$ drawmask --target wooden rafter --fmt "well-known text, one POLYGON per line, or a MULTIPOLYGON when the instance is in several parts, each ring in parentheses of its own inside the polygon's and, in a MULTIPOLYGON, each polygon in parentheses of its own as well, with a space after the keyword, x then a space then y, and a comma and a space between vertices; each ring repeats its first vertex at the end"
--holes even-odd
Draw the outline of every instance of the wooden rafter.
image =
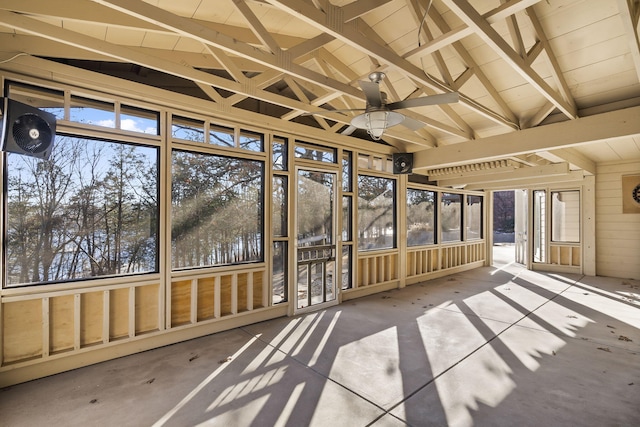
POLYGON ((343 7, 343 15, 345 22, 349 22, 356 19, 361 17, 366 14, 388 3, 393 0, 358 0, 343 7))
MULTIPOLYGON (((502 111, 503 115, 514 123, 519 123, 515 115, 511 110, 495 88, 489 79, 482 70, 460 41, 455 41, 451 44, 455 51, 474 76, 478 79, 489 94, 498 105, 502 111)), ((442 32, 446 33, 450 30, 448 25, 442 17, 432 8, 430 11, 430 17, 442 32)), ((468 74, 466 78, 471 78, 468 74)))
MULTIPOLYGON (((347 22, 341 18, 343 14, 342 8, 327 4, 325 12, 316 9, 310 4, 294 0, 265 0, 269 3, 299 18, 304 22, 332 35, 344 43, 357 49, 375 58, 382 63, 387 64, 405 75, 412 80, 440 92, 451 92, 453 89, 431 77, 426 75, 421 69, 391 50, 379 44, 362 34, 356 20, 347 22)), ((469 103, 463 98, 461 102, 473 110, 503 125, 517 130, 517 125, 506 119, 499 114, 477 103, 469 103)))
POLYGON ((245 81, 246 77, 242 71, 228 55, 224 52, 214 47, 205 45, 205 47, 209 53, 213 56, 235 81, 241 83, 245 81))
POLYGON ((524 59, 520 56, 508 44, 491 26, 466 0, 443 0, 443 2, 461 18, 468 26, 510 66, 569 118, 573 119, 577 118, 577 109, 565 100, 538 75, 524 59))
MULTIPOLYGON (((130 14, 138 18, 173 31, 184 36, 196 39, 205 44, 214 46, 226 52, 237 55, 296 77, 355 98, 362 99, 363 95, 359 89, 327 77, 303 67, 293 62, 288 51, 278 51, 275 55, 262 51, 244 43, 239 42, 223 34, 213 31, 186 18, 181 17, 138 0, 95 0, 96 2, 112 7, 121 12, 130 14)), ((307 107, 300 110, 309 112, 322 113, 320 109, 312 111, 307 107)), ((247 90, 240 93, 245 96, 247 91, 251 91, 253 86, 249 85, 247 90)), ((324 117, 329 118, 336 113, 328 113, 324 117)), ((328 10, 334 10, 332 6, 327 4, 328 10)), ((308 106, 308 104, 300 103, 302 105, 308 106)), ((344 122, 344 118, 338 121, 344 122)))
POLYGON ((539 41, 542 46, 551 67, 550 67, 552 75, 561 94, 573 111, 578 111, 568 85, 564 77, 560 66, 546 35, 538 18, 534 8, 531 7, 527 9, 527 14, 533 26, 539 41))
POLYGON ((230 105, 234 105, 249 97, 257 98, 255 96, 251 96, 250 93, 256 93, 281 80, 284 74, 277 70, 267 70, 251 78, 246 78, 241 81, 244 89, 241 93, 236 93, 225 99, 225 102, 230 105))
MULTIPOLYGON (((417 0, 407 0, 411 14, 417 26, 421 27, 421 32, 420 36, 424 36, 428 41, 433 40, 433 35, 429 28, 423 20, 423 16, 425 12, 421 10, 417 0)), ((443 80, 451 87, 453 86, 453 79, 446 63, 439 49, 431 53, 431 54, 443 80)))
MULTIPOLYGON (((514 49, 519 56, 524 57, 526 53, 522 35, 520 31, 518 23, 515 15, 511 15, 506 18, 507 27, 513 43, 514 49)), ((505 0, 501 0, 502 5, 507 2, 505 0)))
POLYGON ((282 50, 276 41, 262 24, 244 0, 233 0, 233 3, 236 8, 243 16, 249 25, 251 30, 260 41, 264 47, 274 54, 282 50))
POLYGON ((356 88, 328 78, 294 63, 287 51, 279 51, 275 55, 256 48, 248 44, 240 42, 224 34, 214 31, 187 18, 181 17, 139 0, 93 0, 95 1, 159 26, 169 29, 177 34, 197 40, 203 43, 215 46, 231 54, 240 56, 268 67, 323 86, 331 90, 336 90, 360 100, 364 95, 356 88))
MULTIPOLYGON (((257 88, 255 81, 248 79, 246 83, 239 83, 160 58, 132 49, 116 45, 81 34, 64 29, 47 23, 14 13, 0 10, 0 24, 65 44, 89 51, 96 52, 107 57, 142 66, 189 80, 233 92, 240 96, 251 97, 277 105, 292 109, 308 110, 312 108, 307 104, 257 88)), ((348 123, 346 116, 328 111, 318 109, 324 116, 333 120, 348 123)), ((270 70, 270 76, 282 75, 278 70, 270 70)))
MULTIPOLYGON (((402 55, 406 59, 429 54, 473 34, 473 28, 463 24, 452 29, 446 30, 443 34, 424 44, 402 55)), ((488 23, 492 24, 497 22, 525 9, 541 0, 510 0, 498 7, 482 15, 488 23)), ((430 15, 432 18, 435 8, 430 9, 430 15)))

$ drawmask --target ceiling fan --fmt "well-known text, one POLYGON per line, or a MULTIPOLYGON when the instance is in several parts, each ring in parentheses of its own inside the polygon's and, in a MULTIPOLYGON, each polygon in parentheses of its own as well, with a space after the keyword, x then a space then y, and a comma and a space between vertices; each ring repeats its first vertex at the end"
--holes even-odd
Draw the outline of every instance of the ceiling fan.
POLYGON ((454 92, 410 99, 386 104, 386 94, 380 91, 380 83, 385 77, 384 72, 373 72, 368 76, 370 81, 358 81, 366 97, 366 107, 362 109, 334 110, 334 112, 365 111, 352 119, 349 127, 344 130, 342 134, 348 135, 357 129, 365 129, 373 140, 380 140, 386 128, 401 124, 412 130, 416 130, 425 126, 422 122, 413 119, 395 111, 400 109, 458 102, 459 94, 454 92))

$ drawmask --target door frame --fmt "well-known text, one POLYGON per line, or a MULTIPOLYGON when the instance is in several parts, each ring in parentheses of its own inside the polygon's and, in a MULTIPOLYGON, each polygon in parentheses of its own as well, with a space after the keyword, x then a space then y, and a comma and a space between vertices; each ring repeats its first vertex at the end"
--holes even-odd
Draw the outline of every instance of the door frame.
POLYGON ((293 245, 292 256, 292 277, 290 289, 290 298, 293 316, 294 315, 315 311, 333 306, 339 304, 341 300, 341 269, 342 265, 338 261, 338 253, 340 233, 338 231, 338 215, 340 211, 339 182, 340 177, 338 168, 304 165, 297 165, 294 169, 295 179, 293 191, 293 225, 294 235, 292 241, 293 245), (331 245, 334 256, 333 290, 335 298, 332 300, 310 305, 302 308, 298 308, 298 209, 299 187, 299 175, 300 171, 306 171, 332 174, 334 176, 333 183, 333 199, 331 227, 332 239, 331 245))

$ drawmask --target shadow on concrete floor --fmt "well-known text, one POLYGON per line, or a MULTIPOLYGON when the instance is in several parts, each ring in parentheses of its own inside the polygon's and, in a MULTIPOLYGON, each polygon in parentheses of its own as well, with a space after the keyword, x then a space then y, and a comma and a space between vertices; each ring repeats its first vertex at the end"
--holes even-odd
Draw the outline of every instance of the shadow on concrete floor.
POLYGON ((532 272, 504 261, 501 267, 481 268, 346 302, 335 307, 290 318, 280 318, 117 359, 0 390, 0 424, 8 426, 291 426, 553 426, 640 426, 640 281, 532 272))

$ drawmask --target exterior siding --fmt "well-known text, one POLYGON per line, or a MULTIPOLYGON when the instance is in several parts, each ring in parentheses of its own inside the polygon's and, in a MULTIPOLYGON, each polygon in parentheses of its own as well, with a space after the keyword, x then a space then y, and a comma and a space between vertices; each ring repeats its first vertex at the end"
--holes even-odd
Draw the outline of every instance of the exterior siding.
POLYGON ((596 180, 596 259, 597 275, 625 278, 640 279, 640 214, 623 214, 622 205, 622 176, 627 175, 640 174, 640 161, 633 162, 603 163, 598 165, 596 180))

